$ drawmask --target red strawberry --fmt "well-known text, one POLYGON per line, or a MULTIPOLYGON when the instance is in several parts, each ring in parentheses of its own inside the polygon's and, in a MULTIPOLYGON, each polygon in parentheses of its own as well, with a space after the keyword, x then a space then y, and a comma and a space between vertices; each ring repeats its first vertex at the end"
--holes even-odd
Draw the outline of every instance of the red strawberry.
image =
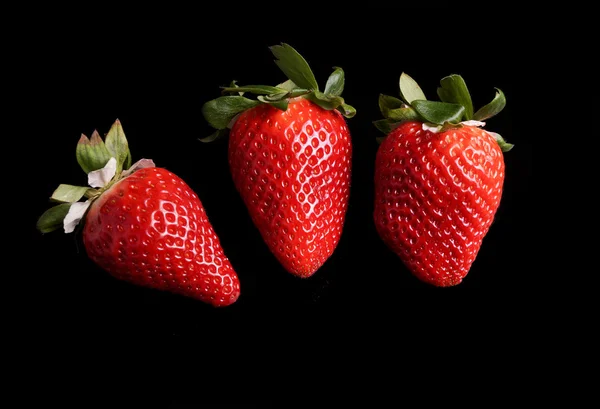
POLYGON ((53 193, 52 200, 63 202, 45 212, 38 222, 38 228, 45 233, 64 226, 65 232, 71 232, 80 220, 84 222, 82 239, 89 258, 116 278, 141 286, 170 292, 200 300, 214 306, 226 306, 235 302, 240 294, 239 280, 223 250, 198 196, 181 178, 166 169, 154 166, 152 161, 143 159, 130 167, 129 149, 119 121, 115 121, 104 142, 95 131, 90 140, 83 135, 77 147, 78 161, 86 172, 91 186, 100 189, 62 185, 53 193), (85 195, 87 202, 78 201, 85 195))
POLYGON ((492 102, 474 113, 470 96, 463 79, 456 74, 443 78, 438 93, 441 101, 427 101, 419 86, 406 74, 402 74, 400 82, 401 100, 390 96, 380 95, 380 108, 386 119, 374 122, 378 128, 388 134, 382 141, 376 156, 375 169, 375 201, 374 218, 377 231, 384 242, 403 262, 418 279, 435 286, 444 287, 458 285, 467 275, 494 218, 500 203, 503 189, 505 165, 502 152, 513 148, 497 134, 482 129, 483 121, 497 114, 505 107, 505 96, 499 89, 492 102))
POLYGON ((218 130, 216 135, 206 139, 211 140, 226 133, 229 126, 229 165, 234 184, 241 196, 255 225, 271 251, 287 271, 296 276, 308 277, 314 274, 334 252, 342 233, 350 191, 352 145, 349 131, 344 116, 353 117, 355 110, 345 103, 341 95, 344 84, 344 71, 339 67, 331 74, 324 92, 320 92, 314 76, 305 60, 288 44, 270 48, 277 58, 276 62, 290 80, 276 87, 264 86, 227 87, 223 91, 230 94, 241 92, 258 94, 257 101, 240 95, 224 96, 208 102, 203 107, 203 113, 210 124, 218 130))

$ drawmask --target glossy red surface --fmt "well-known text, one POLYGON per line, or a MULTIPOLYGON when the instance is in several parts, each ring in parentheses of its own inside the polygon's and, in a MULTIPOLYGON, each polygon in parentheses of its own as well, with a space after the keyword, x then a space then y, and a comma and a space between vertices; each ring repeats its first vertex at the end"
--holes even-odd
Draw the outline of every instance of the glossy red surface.
POLYGON ((269 248, 286 270, 295 275, 305 277, 312 275, 331 256, 337 245, 342 233, 350 190, 352 144, 346 122, 339 112, 325 110, 305 99, 298 99, 291 103, 285 112, 266 104, 255 107, 241 114, 231 129, 229 147, 229 164, 235 186, 245 202, 251 217, 269 248))
POLYGON ((388 247, 398 255, 407 266, 419 279, 437 286, 452 286, 460 283, 467 274, 478 253, 484 237, 489 229, 501 199, 504 177, 504 165, 503 154, 493 137, 484 130, 469 126, 438 133, 423 130, 421 122, 408 122, 398 127, 385 138, 377 152, 375 170, 375 202, 374 217, 377 231, 388 247))
POLYGON ((146 287, 169 291, 197 299, 216 306, 226 306, 236 301, 240 293, 239 279, 227 257, 198 197, 182 179, 166 169, 153 167, 142 169, 119 181, 92 203, 86 217, 83 235, 83 241, 89 257, 105 270, 117 278, 146 287))

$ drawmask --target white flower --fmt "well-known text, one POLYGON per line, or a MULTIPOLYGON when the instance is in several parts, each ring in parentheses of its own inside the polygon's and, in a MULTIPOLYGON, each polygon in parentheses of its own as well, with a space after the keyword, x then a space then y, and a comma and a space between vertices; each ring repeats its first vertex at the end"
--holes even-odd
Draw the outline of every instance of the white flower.
POLYGON ((135 163, 127 170, 122 173, 122 176, 125 177, 140 169, 151 167, 155 167, 155 163, 150 159, 141 159, 135 163))
POLYGON ((117 163, 115 158, 112 156, 106 164, 104 168, 92 171, 88 174, 88 183, 91 187, 98 188, 104 187, 114 176, 116 172, 116 167, 117 163))
POLYGON ((91 203, 89 199, 85 202, 74 202, 70 207, 68 212, 63 221, 63 224, 65 233, 69 233, 73 232, 75 228, 79 223, 83 217, 87 209, 91 203))
POLYGON ((430 125, 424 122, 423 124, 422 122, 422 129, 425 131, 429 131, 435 133, 439 132, 441 129, 441 125, 430 125))
POLYGON ((469 126, 474 126, 481 127, 485 126, 485 122, 473 120, 467 120, 469 121, 465 121, 461 122, 461 124, 469 126))

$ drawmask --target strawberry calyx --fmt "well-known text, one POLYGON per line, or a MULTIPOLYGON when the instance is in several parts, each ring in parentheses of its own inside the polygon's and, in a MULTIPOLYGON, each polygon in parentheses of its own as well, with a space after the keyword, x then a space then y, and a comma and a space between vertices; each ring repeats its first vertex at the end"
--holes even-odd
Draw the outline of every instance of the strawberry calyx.
POLYGON ((49 233, 63 226, 65 233, 73 232, 80 222, 85 219, 85 214, 91 203, 118 181, 128 176, 140 168, 155 166, 153 161, 148 159, 142 159, 133 164, 127 141, 120 120, 116 119, 103 141, 96 129, 90 138, 82 134, 76 148, 76 157, 81 168, 88 176, 88 183, 89 187, 66 184, 60 184, 50 197, 50 201, 57 204, 44 212, 37 221, 36 227, 43 233, 49 233))
MULTIPOLYGON (((492 101, 475 111, 473 105, 470 94, 464 80, 460 75, 452 74, 441 79, 437 92, 440 101, 427 100, 422 90, 415 80, 405 73, 402 73, 399 80, 400 98, 381 94, 379 98, 379 107, 384 118, 373 122, 376 128, 386 135, 401 124, 407 121, 422 121, 424 129, 435 132, 443 131, 464 126, 484 126, 486 120, 496 115, 503 110, 506 104, 506 99, 504 93, 496 87, 496 93, 492 101)), ((513 144, 508 143, 497 133, 489 132, 494 136, 502 151, 506 152, 513 148, 513 144)), ((384 138, 377 138, 379 142, 384 138)))
POLYGON ((333 67, 334 71, 328 78, 325 88, 322 92, 307 61, 289 44, 283 43, 269 48, 275 57, 275 62, 288 79, 284 82, 275 86, 263 85, 250 85, 240 86, 234 81, 227 87, 222 87, 222 96, 205 103, 202 108, 202 114, 210 125, 217 131, 206 138, 199 138, 203 142, 211 142, 228 134, 230 126, 236 117, 241 113, 260 104, 269 104, 278 109, 285 111, 291 101, 297 98, 306 98, 324 109, 331 110, 337 109, 341 114, 348 118, 352 118, 356 113, 355 109, 346 103, 341 95, 343 91, 345 82, 345 75, 343 69, 339 67, 333 67))

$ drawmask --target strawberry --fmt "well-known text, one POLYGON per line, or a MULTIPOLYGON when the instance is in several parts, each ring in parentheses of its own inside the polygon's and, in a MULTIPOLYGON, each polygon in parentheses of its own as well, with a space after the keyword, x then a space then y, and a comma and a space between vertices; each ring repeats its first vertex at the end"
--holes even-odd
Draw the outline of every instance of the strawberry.
POLYGON ((127 141, 121 125, 117 119, 103 141, 95 130, 90 140, 83 134, 77 146, 77 160, 88 175, 89 188, 61 184, 53 194, 50 200, 61 203, 45 211, 36 225, 43 234, 63 227, 66 233, 70 233, 82 225, 82 240, 87 254, 92 261, 116 278, 141 286, 174 293, 202 301, 216 307, 231 305, 238 299, 240 292, 239 279, 228 259, 197 195, 179 176, 164 168, 156 167, 151 160, 143 159, 132 165, 127 141))
POLYGON ((498 209, 502 196, 505 171, 503 153, 513 148, 499 134, 483 130, 485 120, 497 114, 504 108, 506 101, 504 94, 498 89, 493 101, 474 113, 471 98, 462 76, 452 75, 442 78, 438 93, 440 101, 428 101, 421 89, 411 77, 403 73, 400 78, 400 99, 380 94, 379 105, 385 118, 374 123, 377 128, 387 134, 381 141, 376 154, 374 219, 377 232, 383 241, 418 279, 437 287, 454 286, 461 283, 471 268, 498 209))
POLYGON ((208 142, 229 134, 228 157, 230 171, 234 185, 241 196, 252 220, 270 250, 284 268, 295 276, 304 278, 312 276, 334 252, 342 233, 350 192, 352 146, 350 133, 345 118, 354 116, 355 111, 341 96, 344 85, 344 71, 336 66, 327 83, 324 92, 320 91, 314 76, 307 62, 294 48, 285 43, 270 48, 276 58, 275 62, 289 79, 276 86, 239 86, 234 82, 228 87, 222 88, 225 95, 205 103, 202 109, 205 120, 218 131, 202 141, 208 142), (248 98, 249 94, 257 95, 256 99, 248 98))

